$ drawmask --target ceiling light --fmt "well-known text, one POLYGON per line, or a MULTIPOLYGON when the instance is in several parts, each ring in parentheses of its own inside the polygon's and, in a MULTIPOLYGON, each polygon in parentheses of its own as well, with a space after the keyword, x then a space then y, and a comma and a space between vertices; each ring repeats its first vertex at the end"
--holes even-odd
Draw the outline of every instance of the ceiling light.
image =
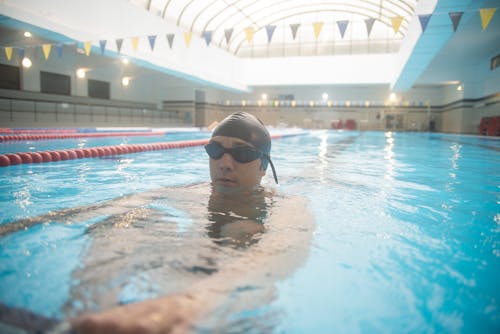
POLYGON ((85 70, 81 68, 79 69, 77 69, 76 73, 77 77, 81 79, 85 78, 86 74, 85 70))
POLYGON ((32 35, 29 31, 25 31, 24 34, 24 36, 28 38, 32 37, 32 35))
POLYGON ((463 90, 463 86, 461 84, 457 86, 457 91, 462 91, 463 90))
POLYGON ((22 63, 23 67, 28 68, 30 68, 32 66, 32 62, 29 58, 25 57, 24 57, 22 61, 22 63))
POLYGON ((389 101, 391 102, 395 102, 397 98, 396 94, 394 93, 390 93, 389 97, 389 101))
POLYGON ((267 94, 263 93, 261 96, 262 101, 263 100, 267 100, 268 97, 267 94))
POLYGON ((124 86, 128 86, 130 82, 130 78, 126 77, 123 77, 122 80, 122 85, 124 86))
POLYGON ((322 95, 322 99, 325 100, 329 99, 328 98, 328 94, 327 93, 323 93, 322 95))
POLYGON ((123 58, 122 61, 123 64, 129 64, 129 59, 127 58, 123 58))

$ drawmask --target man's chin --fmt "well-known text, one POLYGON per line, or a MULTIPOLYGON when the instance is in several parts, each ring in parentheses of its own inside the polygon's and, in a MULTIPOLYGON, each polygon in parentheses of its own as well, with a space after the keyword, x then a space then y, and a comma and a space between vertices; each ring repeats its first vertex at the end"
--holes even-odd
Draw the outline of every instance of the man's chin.
POLYGON ((226 182, 214 181, 212 183, 214 190, 222 194, 231 194, 240 193, 245 190, 245 189, 235 182, 226 182))

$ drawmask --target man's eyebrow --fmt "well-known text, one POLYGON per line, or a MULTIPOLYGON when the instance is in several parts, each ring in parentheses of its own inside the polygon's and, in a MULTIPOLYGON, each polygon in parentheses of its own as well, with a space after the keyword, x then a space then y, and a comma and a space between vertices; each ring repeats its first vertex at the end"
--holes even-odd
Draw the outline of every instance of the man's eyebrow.
POLYGON ((250 145, 245 143, 239 142, 233 142, 232 147, 243 148, 247 148, 245 147, 252 148, 253 150, 253 146, 250 145))

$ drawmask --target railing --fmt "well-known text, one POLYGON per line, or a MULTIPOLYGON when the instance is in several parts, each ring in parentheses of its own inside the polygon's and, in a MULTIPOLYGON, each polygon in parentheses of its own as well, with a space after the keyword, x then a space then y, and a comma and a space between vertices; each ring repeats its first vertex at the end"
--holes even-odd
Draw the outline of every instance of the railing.
POLYGON ((137 126, 142 125, 154 126, 191 125, 186 123, 187 119, 185 113, 177 111, 156 109, 154 104, 120 101, 101 100, 88 98, 64 96, 55 96, 44 94, 27 92, 27 93, 16 91, 12 93, 0 89, 0 120, 1 126, 30 126, 48 125, 53 126, 90 125, 112 126, 117 125, 137 126))

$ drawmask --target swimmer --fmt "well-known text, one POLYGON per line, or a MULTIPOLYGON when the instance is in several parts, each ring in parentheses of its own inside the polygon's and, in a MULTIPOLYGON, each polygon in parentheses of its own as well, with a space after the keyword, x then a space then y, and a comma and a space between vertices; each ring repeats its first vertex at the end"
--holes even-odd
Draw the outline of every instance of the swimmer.
MULTIPOLYGON (((276 184, 278 180, 271 158, 271 139, 266 128, 255 116, 240 111, 227 117, 215 128, 205 149, 209 157, 211 187, 200 185, 181 188, 159 189, 142 194, 136 194, 94 207, 94 214, 112 214, 104 222, 92 228, 93 241, 82 269, 74 273, 81 286, 72 288, 71 295, 87 298, 106 311, 81 315, 70 320, 71 330, 80 333, 180 333, 193 331, 216 310, 227 303, 230 295, 242 287, 259 286, 255 291, 246 293, 241 307, 257 306, 271 301, 275 282, 288 276, 306 258, 314 222, 302 198, 278 195, 261 187, 261 181, 270 165, 276 184), (156 262, 158 253, 162 254, 161 261, 174 264, 179 257, 185 270, 180 277, 176 272, 156 275, 168 265, 157 269, 146 268, 145 275, 173 278, 173 288, 165 296, 116 307, 115 301, 120 292, 102 289, 109 282, 115 282, 120 270, 131 276, 139 264, 156 262), (171 243, 179 239, 179 232, 170 230, 176 224, 164 224, 165 215, 147 206, 164 201, 175 205, 176 209, 187 212, 198 222, 205 220, 203 230, 196 229, 197 223, 189 233, 208 236, 205 240, 184 238, 182 244, 172 247, 171 243), (149 247, 136 262, 134 257, 142 247, 149 247), (148 233, 165 235, 167 239, 150 238, 148 233), (208 203, 205 207, 195 208, 192 203, 208 203), (119 253, 126 254, 120 260, 115 259, 119 253), (103 263, 107 270, 102 273, 103 263)), ((73 212, 71 217, 77 222, 90 211, 73 212)))

